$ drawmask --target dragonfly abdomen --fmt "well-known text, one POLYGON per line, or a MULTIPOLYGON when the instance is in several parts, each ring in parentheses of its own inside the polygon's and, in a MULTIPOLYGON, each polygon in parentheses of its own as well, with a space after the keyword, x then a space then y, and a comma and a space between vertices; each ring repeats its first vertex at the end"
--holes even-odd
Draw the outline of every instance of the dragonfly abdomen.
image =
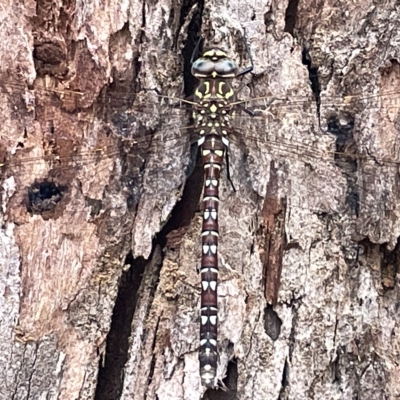
POLYGON ((200 373, 203 384, 207 386, 213 383, 216 373, 218 352, 217 351, 217 315, 218 311, 217 298, 218 262, 218 225, 219 183, 221 166, 223 159, 225 149, 221 137, 215 134, 210 134, 205 137, 205 141, 201 147, 201 152, 204 171, 203 218, 202 235, 201 283, 202 288, 201 299, 201 317, 199 358, 200 362, 200 373))

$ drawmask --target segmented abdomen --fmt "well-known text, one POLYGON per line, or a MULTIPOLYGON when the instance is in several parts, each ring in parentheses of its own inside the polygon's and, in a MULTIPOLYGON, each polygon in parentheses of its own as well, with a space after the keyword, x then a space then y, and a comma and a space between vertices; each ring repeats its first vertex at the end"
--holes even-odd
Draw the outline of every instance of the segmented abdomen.
POLYGON ((203 215, 202 236, 201 282, 202 287, 201 300, 200 351, 199 349, 200 371, 201 379, 203 385, 210 386, 213 382, 216 374, 218 353, 217 352, 217 315, 218 311, 217 304, 218 257, 218 224, 219 182, 221 166, 223 159, 225 148, 221 136, 216 133, 206 135, 201 151, 204 173, 203 215))

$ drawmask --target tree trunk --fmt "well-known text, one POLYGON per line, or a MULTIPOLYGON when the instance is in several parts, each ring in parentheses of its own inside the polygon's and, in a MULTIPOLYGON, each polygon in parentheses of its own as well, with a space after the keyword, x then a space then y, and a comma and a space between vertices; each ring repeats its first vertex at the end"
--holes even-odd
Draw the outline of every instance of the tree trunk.
POLYGON ((400 7, 394 0, 380 5, 368 1, 212 2, 158 3, 120 2, 4 1, 1 5, 0 81, 2 184, 0 343, 0 399, 161 399, 400 399, 399 260, 399 149, 400 37, 398 26, 400 7), (243 113, 236 121, 244 146, 233 144, 229 155, 234 192, 223 170, 220 194, 219 366, 217 376, 220 388, 207 390, 201 386, 198 366, 200 281, 198 275, 201 253, 201 211, 202 169, 198 164, 190 177, 189 122, 175 105, 164 115, 157 94, 144 88, 156 88, 173 99, 190 96, 195 83, 190 76, 190 57, 201 33, 207 45, 222 46, 242 68, 248 65, 243 36, 244 27, 254 61, 254 73, 237 83, 240 98, 278 98, 254 119, 243 113))

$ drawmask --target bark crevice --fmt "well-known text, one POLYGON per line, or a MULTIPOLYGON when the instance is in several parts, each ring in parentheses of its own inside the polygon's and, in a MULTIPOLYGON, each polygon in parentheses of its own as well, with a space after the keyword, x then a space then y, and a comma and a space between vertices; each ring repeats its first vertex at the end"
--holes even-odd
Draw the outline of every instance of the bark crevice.
POLYGON ((130 266, 128 270, 122 273, 118 287, 118 291, 112 315, 110 330, 107 336, 105 354, 100 358, 99 369, 95 399, 100 400, 118 399, 122 391, 124 376, 124 368, 126 363, 129 358, 129 339, 131 336, 131 327, 132 321, 136 308, 138 292, 141 284, 144 271, 148 261, 143 259, 134 259, 130 251, 125 260, 125 268, 130 266))

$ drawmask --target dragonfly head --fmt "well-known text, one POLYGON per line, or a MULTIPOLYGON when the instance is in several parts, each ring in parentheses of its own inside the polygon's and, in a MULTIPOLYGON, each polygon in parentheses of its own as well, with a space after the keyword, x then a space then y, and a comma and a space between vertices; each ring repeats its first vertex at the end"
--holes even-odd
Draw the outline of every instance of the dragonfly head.
POLYGON ((210 48, 205 51, 202 56, 195 61, 192 65, 192 75, 198 78, 235 78, 237 71, 237 67, 233 60, 228 57, 227 53, 223 50, 219 48, 210 48))

